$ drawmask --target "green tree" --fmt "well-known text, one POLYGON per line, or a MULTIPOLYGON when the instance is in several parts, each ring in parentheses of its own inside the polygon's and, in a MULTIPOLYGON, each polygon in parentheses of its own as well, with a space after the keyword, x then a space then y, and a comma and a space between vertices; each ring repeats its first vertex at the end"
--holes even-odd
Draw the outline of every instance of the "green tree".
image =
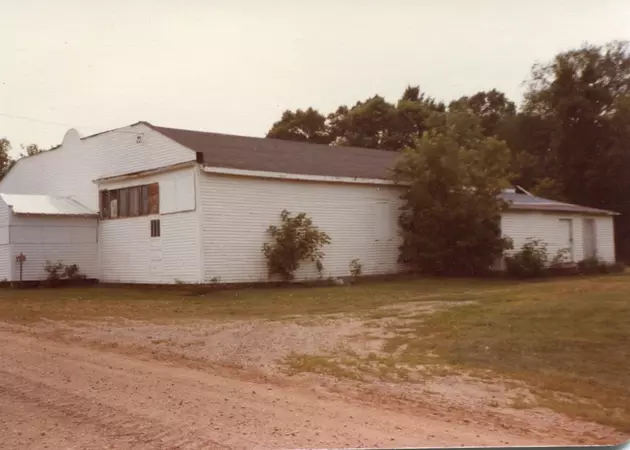
POLYGON ((305 110, 298 109, 294 112, 288 110, 284 112, 281 119, 273 124, 267 135, 268 138, 274 138, 288 140, 321 144, 329 144, 332 140, 326 122, 326 117, 313 108, 309 108, 305 110))
POLYGON ((619 254, 630 257, 630 203, 625 200, 630 189, 630 134, 628 130, 630 122, 629 106, 630 86, 630 54, 627 42, 613 42, 602 46, 585 45, 580 48, 559 54, 550 62, 534 66, 524 105, 524 113, 550 124, 552 129, 546 156, 537 155, 547 173, 547 177, 556 181, 568 201, 606 209, 613 209, 623 214, 618 220, 616 229, 619 254))
POLYGON ((32 156, 40 153, 44 151, 45 150, 40 149, 38 145, 33 143, 26 145, 21 145, 22 152, 20 153, 20 157, 32 156))
POLYGON ((400 260, 423 272, 434 274, 457 275, 472 275, 486 272, 509 244, 501 237, 500 218, 501 211, 507 206, 499 197, 501 190, 508 185, 509 149, 505 143, 493 137, 484 137, 479 117, 465 111, 457 110, 433 119, 438 125, 416 141, 415 145, 406 149, 395 170, 396 180, 409 186, 403 195, 404 203, 399 221, 403 242, 401 247, 400 260))
POLYGON ((392 130, 395 118, 395 106, 378 95, 376 95, 363 101, 359 101, 351 108, 344 106, 338 107, 336 111, 328 116, 330 129, 337 145, 372 148, 376 149, 397 150, 391 138, 392 130))
POLYGON ((3 137, 0 141, 0 181, 12 166, 14 162, 9 154, 11 147, 10 141, 3 137))
POLYGON ((396 104, 388 102, 378 94, 352 106, 341 105, 332 113, 325 117, 312 107, 305 110, 285 111, 281 119, 273 124, 266 137, 306 142, 352 146, 398 151, 409 145, 427 129, 427 121, 433 112, 443 112, 446 106, 422 94, 418 86, 408 86, 396 104))
POLYGON ((452 102, 449 106, 449 110, 458 109, 463 109, 471 114, 475 115, 480 118, 482 131, 485 136, 498 136, 500 133, 500 129, 506 120, 508 120, 516 115, 516 105, 506 97, 505 94, 495 89, 488 91, 482 91, 470 97, 466 96, 452 102))

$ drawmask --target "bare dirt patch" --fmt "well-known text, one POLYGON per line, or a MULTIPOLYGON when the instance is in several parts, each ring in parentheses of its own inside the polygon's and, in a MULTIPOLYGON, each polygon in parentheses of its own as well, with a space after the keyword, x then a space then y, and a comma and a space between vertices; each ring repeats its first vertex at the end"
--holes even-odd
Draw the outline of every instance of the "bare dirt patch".
POLYGON ((601 428, 559 419, 549 423, 549 416, 529 417, 524 420, 509 420, 505 417, 468 413, 457 408, 442 408, 429 403, 416 392, 407 394, 400 391, 394 396, 388 386, 354 384, 340 385, 333 380, 305 377, 295 382, 285 383, 277 379, 246 380, 237 372, 218 375, 209 365, 192 369, 175 361, 158 361, 143 353, 108 351, 21 332, 9 331, 4 326, 0 334, 0 353, 3 363, 0 373, 0 432, 5 448, 257 448, 388 447, 399 446, 516 445, 614 441, 618 437, 601 428))

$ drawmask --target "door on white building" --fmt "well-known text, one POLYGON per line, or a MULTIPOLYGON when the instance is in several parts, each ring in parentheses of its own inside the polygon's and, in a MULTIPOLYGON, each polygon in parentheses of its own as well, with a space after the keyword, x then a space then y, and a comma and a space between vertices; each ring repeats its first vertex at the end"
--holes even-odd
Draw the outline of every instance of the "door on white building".
POLYGON ((574 251, 573 228, 573 224, 572 219, 559 219, 560 225, 560 249, 567 249, 570 263, 574 261, 574 251))
POLYGON ((583 221, 583 244, 584 258, 595 258, 597 255, 595 221, 593 218, 584 218, 583 221))

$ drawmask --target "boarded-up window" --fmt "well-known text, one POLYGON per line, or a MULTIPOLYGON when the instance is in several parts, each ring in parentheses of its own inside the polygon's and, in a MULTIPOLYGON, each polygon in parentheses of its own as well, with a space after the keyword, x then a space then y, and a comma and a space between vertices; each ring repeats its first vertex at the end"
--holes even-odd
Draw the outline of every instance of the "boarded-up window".
POLYGON ((159 187, 158 183, 148 185, 149 203, 149 214, 159 214, 159 187))
POLYGON ((136 186, 124 188, 100 191, 99 196, 99 210, 101 219, 108 219, 128 217, 134 217, 155 214, 159 214, 159 183, 153 183, 154 184, 136 186))
POLYGON ((141 215, 148 215, 149 213, 149 190, 148 185, 144 185, 142 186, 141 187, 141 215))
POLYGON ((108 219, 110 218, 109 207, 109 194, 107 190, 102 190, 101 192, 100 190, 99 200, 99 204, 100 218, 103 219, 108 219))
POLYGON ((125 188, 119 190, 119 217, 129 217, 129 189, 125 188))
POLYGON ((141 216, 141 189, 140 185, 135 187, 129 188, 129 216, 132 217, 141 216))
POLYGON ((118 190, 109 191, 110 216, 111 218, 115 218, 119 217, 118 212, 118 190))

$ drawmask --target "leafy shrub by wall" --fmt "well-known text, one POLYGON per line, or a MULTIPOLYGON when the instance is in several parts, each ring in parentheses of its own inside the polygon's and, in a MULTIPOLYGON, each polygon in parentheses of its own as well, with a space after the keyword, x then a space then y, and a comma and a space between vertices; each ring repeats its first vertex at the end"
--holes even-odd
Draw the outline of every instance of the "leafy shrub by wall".
POLYGON ((314 263, 321 276, 323 269, 322 259, 324 255, 322 247, 330 243, 332 239, 324 232, 319 230, 305 213, 300 213, 294 216, 288 210, 283 210, 281 214, 282 225, 278 226, 270 225, 267 231, 273 242, 263 244, 262 251, 267 261, 269 278, 277 275, 287 282, 294 279, 295 273, 303 262, 308 261, 314 263))

